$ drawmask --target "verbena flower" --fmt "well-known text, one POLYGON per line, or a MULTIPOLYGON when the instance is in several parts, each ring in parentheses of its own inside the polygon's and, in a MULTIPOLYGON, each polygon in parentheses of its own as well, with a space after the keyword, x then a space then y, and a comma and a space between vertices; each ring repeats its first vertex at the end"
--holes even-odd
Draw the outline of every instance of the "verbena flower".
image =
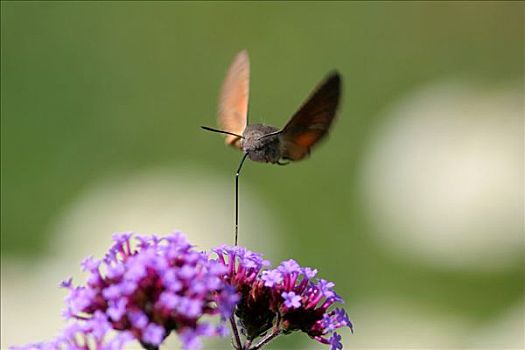
POLYGON ((209 259, 206 254, 195 251, 182 234, 177 233, 161 238, 154 236, 135 236, 125 233, 114 235, 114 243, 102 260, 87 258, 82 263, 82 269, 89 274, 86 284, 81 286, 74 286, 70 279, 63 282, 61 286, 69 290, 63 315, 74 324, 68 328, 54 342, 39 344, 44 348, 50 344, 60 349, 120 349, 126 340, 138 340, 145 349, 156 349, 172 331, 178 334, 185 349, 197 349, 200 345, 199 336, 223 336, 228 333, 224 323, 230 316, 238 297, 234 288, 227 284, 222 277, 227 271, 224 265, 209 259), (214 325, 202 317, 220 315, 220 322, 214 325), (116 338, 108 342, 105 335, 110 330, 120 333, 116 338), (77 343, 72 339, 83 340, 83 343, 77 343))
POLYGON ((341 338, 334 330, 343 327, 349 327, 352 331, 352 324, 343 308, 336 308, 329 310, 335 303, 343 303, 342 299, 333 291, 334 283, 321 279, 316 279, 317 270, 301 266, 293 260, 284 261, 276 269, 262 270, 270 263, 263 259, 261 254, 255 253, 240 247, 222 246, 214 250, 218 257, 218 261, 228 268, 224 279, 237 289, 242 298, 234 311, 239 320, 241 330, 247 338, 249 345, 255 339, 264 335, 272 328, 272 332, 258 345, 253 346, 252 349, 257 349, 273 337, 281 333, 286 334, 295 331, 301 331, 320 342, 331 346, 332 350, 342 349, 341 338))
POLYGON ((114 235, 114 243, 102 260, 87 258, 81 264, 88 277, 84 285, 74 286, 70 278, 60 285, 69 291, 63 313, 70 324, 52 341, 11 348, 16 350, 120 350, 130 342, 138 341, 144 349, 157 350, 171 332, 178 334, 185 350, 199 349, 201 336, 227 336, 225 321, 229 318, 234 332, 234 347, 238 350, 258 350, 279 335, 300 331, 335 350, 342 350, 341 336, 334 330, 352 325, 345 310, 331 306, 344 301, 333 291, 334 283, 315 278, 317 270, 301 266, 293 260, 284 261, 276 269, 268 269, 270 263, 259 254, 240 247, 222 246, 214 250, 217 258, 194 250, 181 233, 177 233, 161 238, 154 236, 136 236, 126 233, 114 235), (235 316, 247 342, 241 343, 235 316), (218 316, 219 323, 210 323, 210 316, 218 316))

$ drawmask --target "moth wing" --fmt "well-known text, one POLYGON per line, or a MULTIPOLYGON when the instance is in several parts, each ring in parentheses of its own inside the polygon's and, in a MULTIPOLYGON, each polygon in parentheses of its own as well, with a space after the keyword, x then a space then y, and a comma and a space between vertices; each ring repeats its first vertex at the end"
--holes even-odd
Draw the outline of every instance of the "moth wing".
MULTIPOLYGON (((241 136, 247 124, 248 103, 249 95, 249 59, 247 51, 244 50, 237 54, 229 68, 221 89, 219 101, 218 119, 218 123, 221 129, 241 136)), ((227 135, 225 142, 235 147, 240 148, 240 138, 232 135, 227 135)))
POLYGON ((326 136, 337 112, 341 91, 341 76, 337 71, 329 75, 314 91, 306 101, 293 116, 280 133, 283 144, 283 158, 295 161, 301 160, 310 153, 310 149, 317 143, 326 136))

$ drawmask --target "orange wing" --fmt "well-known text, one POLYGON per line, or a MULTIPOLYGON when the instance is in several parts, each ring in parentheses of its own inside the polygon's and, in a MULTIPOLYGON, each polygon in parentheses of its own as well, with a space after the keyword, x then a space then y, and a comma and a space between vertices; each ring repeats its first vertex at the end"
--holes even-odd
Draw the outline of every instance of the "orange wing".
POLYGON ((314 91, 312 94, 295 114, 282 130, 281 135, 284 147, 283 158, 295 161, 300 160, 309 154, 311 148, 327 134, 331 124, 335 117, 340 98, 341 88, 341 76, 336 71, 327 77, 314 91))
MULTIPOLYGON (((237 54, 228 70, 227 74, 220 93, 218 117, 218 124, 222 130, 242 135, 247 123, 248 104, 249 94, 249 59, 247 51, 245 50, 237 54)), ((240 138, 232 135, 226 135, 226 143, 236 147, 240 149, 240 138)))

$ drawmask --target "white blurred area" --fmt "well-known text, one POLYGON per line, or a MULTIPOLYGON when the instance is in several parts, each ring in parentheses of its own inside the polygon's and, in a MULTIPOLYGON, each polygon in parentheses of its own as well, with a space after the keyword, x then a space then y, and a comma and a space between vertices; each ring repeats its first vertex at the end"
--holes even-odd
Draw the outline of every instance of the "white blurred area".
POLYGON ((354 335, 347 332, 340 332, 344 341, 344 349, 448 349, 461 348, 466 333, 469 329, 469 325, 464 319, 444 314, 439 310, 428 307, 423 304, 418 304, 408 300, 371 298, 351 307, 348 315, 356 322, 354 335))
POLYGON ((521 87, 499 89, 494 87, 490 88, 458 81, 431 84, 407 96, 390 110, 372 142, 363 167, 362 178, 363 197, 368 206, 369 220, 376 226, 377 240, 384 248, 416 263, 424 263, 447 269, 477 270, 494 271, 518 264, 524 250, 523 164, 524 98, 521 87))
POLYGON ((351 318, 356 320, 355 334, 351 335, 346 331, 341 332, 344 345, 343 349, 422 349, 524 349, 525 345, 524 332, 524 325, 525 303, 512 307, 501 315, 483 324, 476 323, 454 315, 444 313, 435 307, 407 300, 380 298, 371 298, 351 307, 349 311, 351 318))
POLYGON ((514 306, 505 311, 498 317, 491 322, 486 324, 481 327, 474 328, 467 339, 466 345, 472 349, 525 349, 525 300, 519 305, 514 306))
MULTIPOLYGON (((93 184, 64 210, 54 229, 54 238, 50 244, 51 254, 39 261, 26 262, 1 259, 1 319, 2 323, 1 348, 51 339, 64 326, 60 314, 66 292, 58 288, 59 282, 71 275, 77 283, 84 281, 85 275, 80 272, 80 262, 87 256, 101 257, 110 246, 112 232, 132 231, 143 234, 166 234, 175 230, 184 232, 191 243, 195 244, 197 249, 207 250, 224 243, 233 245, 234 231, 234 178, 215 176, 206 169, 187 164, 176 169, 156 169, 143 173, 129 174, 93 184)), ((278 228, 276 219, 270 216, 270 212, 257 196, 248 178, 240 178, 240 221, 239 244, 261 252, 271 252, 269 259, 279 255, 278 228)))

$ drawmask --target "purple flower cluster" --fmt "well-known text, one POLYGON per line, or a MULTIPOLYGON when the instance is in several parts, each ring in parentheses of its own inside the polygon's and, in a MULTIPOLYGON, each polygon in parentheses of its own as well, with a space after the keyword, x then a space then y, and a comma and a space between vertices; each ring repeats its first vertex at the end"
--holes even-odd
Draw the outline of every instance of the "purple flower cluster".
POLYGON ((315 279, 318 270, 300 266, 293 260, 284 261, 275 269, 263 270, 269 263, 261 255, 239 247, 222 246, 214 250, 218 257, 218 261, 228 268, 226 281, 235 287, 241 298, 235 310, 235 314, 238 318, 242 331, 246 337, 249 345, 255 339, 264 335, 272 328, 272 332, 258 344, 249 349, 256 349, 275 336, 282 333, 286 334, 295 331, 301 331, 320 342, 331 345, 331 350, 342 349, 341 338, 334 330, 343 327, 349 327, 352 331, 352 324, 343 308, 336 308, 331 311, 327 310, 336 302, 343 303, 342 299, 333 291, 334 283, 321 279, 315 279))
POLYGON ((40 348, 75 349, 120 349, 126 341, 138 340, 145 349, 156 349, 172 331, 177 333, 185 349, 195 349, 200 347, 199 336, 227 335, 227 329, 223 322, 229 318, 238 299, 235 289, 222 280, 227 270, 224 265, 209 259, 206 254, 195 251, 182 234, 177 233, 161 238, 154 236, 133 236, 127 233, 114 235, 114 243, 102 261, 87 257, 83 262, 82 269, 89 273, 86 285, 74 287, 70 279, 61 284, 70 291, 66 299, 66 306, 63 315, 75 323, 69 327, 52 343, 42 344, 40 348), (205 316, 220 315, 221 322, 215 325, 201 319, 205 316), (110 331, 119 334, 109 342, 107 336, 110 331))
POLYGON ((222 246, 213 250, 217 257, 195 251, 182 234, 175 233, 162 238, 154 236, 140 236, 126 233, 114 235, 114 243, 101 261, 90 257, 82 261, 82 269, 89 274, 86 283, 75 287, 70 278, 60 285, 69 291, 63 313, 70 324, 53 341, 11 348, 15 350, 120 350, 130 342, 138 341, 145 350, 157 350, 170 333, 177 333, 185 350, 199 349, 201 336, 223 336, 228 333, 224 323, 229 320, 233 330, 235 350, 258 350, 279 335, 300 331, 335 350, 342 350, 341 337, 334 331, 342 327, 353 327, 343 308, 331 308, 334 304, 343 300, 333 291, 334 283, 315 278, 317 270, 300 266, 293 260, 284 261, 276 269, 268 269, 269 263, 258 254, 241 247, 222 246), (219 323, 209 323, 210 316, 219 316, 219 323), (241 335, 247 339, 241 343, 241 335))

